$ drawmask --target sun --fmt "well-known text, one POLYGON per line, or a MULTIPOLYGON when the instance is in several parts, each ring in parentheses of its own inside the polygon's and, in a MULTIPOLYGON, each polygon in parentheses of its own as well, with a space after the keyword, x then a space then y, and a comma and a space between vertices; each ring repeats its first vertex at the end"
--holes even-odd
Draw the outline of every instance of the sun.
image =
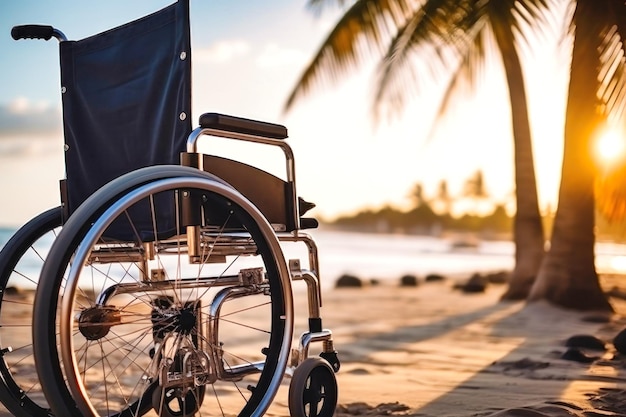
POLYGON ((600 165, 611 165, 624 157, 626 152, 626 138, 623 133, 616 129, 607 129, 597 136, 594 145, 594 152, 596 159, 600 165))

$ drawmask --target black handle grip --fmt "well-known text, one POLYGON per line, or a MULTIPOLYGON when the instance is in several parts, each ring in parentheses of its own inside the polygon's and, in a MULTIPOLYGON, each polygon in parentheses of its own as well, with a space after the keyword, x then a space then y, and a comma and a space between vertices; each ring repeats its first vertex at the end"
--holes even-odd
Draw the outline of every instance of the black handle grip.
POLYGON ((53 36, 54 28, 48 25, 34 25, 22 25, 13 27, 11 31, 11 35, 14 40, 25 39, 42 39, 47 41, 53 36))

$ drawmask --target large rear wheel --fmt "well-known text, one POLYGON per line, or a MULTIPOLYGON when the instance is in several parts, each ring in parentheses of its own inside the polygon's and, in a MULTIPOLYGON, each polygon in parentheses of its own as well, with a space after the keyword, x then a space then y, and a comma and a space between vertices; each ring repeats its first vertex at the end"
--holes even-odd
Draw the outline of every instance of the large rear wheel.
POLYGON ((293 312, 289 274, 276 236, 262 214, 236 190, 208 174, 192 169, 168 166, 164 169, 145 168, 122 177, 99 191, 73 214, 53 246, 42 273, 42 282, 36 295, 34 324, 37 365, 44 390, 55 415, 114 416, 154 415, 167 416, 216 415, 262 416, 268 408, 281 382, 289 355, 293 324, 293 312), (49 328, 60 328, 59 349, 55 336, 49 328), (64 377, 68 382, 58 387, 64 377))
POLYGON ((23 226, 9 239, 0 252, 0 400, 11 413, 18 417, 49 417, 49 408, 41 389, 34 362, 32 344, 32 309, 35 290, 38 284, 41 269, 48 252, 60 229, 62 222, 62 207, 57 207, 44 212, 32 219, 23 226))

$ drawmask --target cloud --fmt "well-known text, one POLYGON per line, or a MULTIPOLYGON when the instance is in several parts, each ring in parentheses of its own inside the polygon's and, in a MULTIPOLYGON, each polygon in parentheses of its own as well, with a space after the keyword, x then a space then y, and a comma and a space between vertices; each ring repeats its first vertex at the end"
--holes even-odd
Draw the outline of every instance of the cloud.
POLYGON ((274 43, 270 43, 261 48, 254 48, 248 42, 241 40, 227 40, 225 41, 219 41, 206 48, 199 48, 194 50, 193 55, 193 61, 199 63, 226 64, 238 59, 250 57, 250 52, 254 49, 257 53, 254 61, 257 66, 262 69, 293 65, 303 65, 309 57, 305 53, 296 49, 283 48, 274 43))
POLYGON ((62 124, 62 115, 60 109, 53 106, 46 102, 33 102, 21 96, 6 104, 0 104, 0 138, 31 134, 46 134, 55 131, 60 131, 62 124))
POLYGON ((275 44, 271 43, 266 45, 257 59, 256 63, 259 67, 264 69, 285 66, 300 65, 306 62, 308 57, 304 52, 294 49, 282 48, 275 44))
POLYGON ((249 44, 242 40, 226 40, 222 41, 216 42, 207 48, 200 48, 193 51, 193 61, 212 63, 226 63, 235 59, 246 55, 249 51, 251 49, 249 44))

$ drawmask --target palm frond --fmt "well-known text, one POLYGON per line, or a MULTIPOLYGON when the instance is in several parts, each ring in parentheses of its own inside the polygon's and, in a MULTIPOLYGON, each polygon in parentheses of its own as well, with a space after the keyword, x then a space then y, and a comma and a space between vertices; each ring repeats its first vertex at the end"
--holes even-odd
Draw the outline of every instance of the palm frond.
POLYGON ((600 54, 600 65, 598 77, 599 85, 598 95, 604 106, 605 113, 609 119, 621 118, 623 114, 626 96, 626 89, 624 71, 625 60, 622 40, 617 32, 617 26, 612 26, 606 33, 603 38, 602 47, 600 54))
POLYGON ((431 138, 437 128, 445 118, 456 99, 462 97, 462 93, 470 92, 479 87, 486 66, 488 46, 488 40, 492 35, 489 30, 482 30, 474 39, 472 47, 468 49, 458 66, 449 79, 443 92, 436 116, 426 137, 431 138))
POLYGON ((374 114, 379 115, 382 109, 388 107, 392 113, 402 109, 409 98, 419 93, 422 85, 427 80, 441 81, 454 73, 459 64, 461 52, 466 50, 465 43, 475 36, 471 33, 479 24, 481 16, 475 12, 473 5, 476 1, 448 1, 427 1, 422 8, 416 11, 392 41, 379 67, 377 85, 374 102, 374 114))
POLYGON ((399 27, 403 26, 416 7, 416 0, 357 0, 343 16, 322 44, 313 59, 304 71, 286 102, 285 111, 291 108, 297 99, 303 96, 312 88, 314 83, 326 84, 334 82, 371 56, 376 54, 380 54, 399 27))
POLYGON ((545 39, 552 38, 563 32, 562 28, 560 24, 563 11, 563 0, 524 0, 515 2, 512 12, 513 19, 509 22, 518 34, 518 42, 529 43, 528 35, 532 33, 536 37, 545 39))
MULTIPOLYGON (((525 28, 548 26, 556 21, 550 10, 558 0, 357 0, 349 9, 334 28, 300 78, 285 104, 285 110, 291 108, 296 100, 306 94, 314 87, 326 86, 335 82, 369 58, 382 56, 378 71, 373 104, 373 113, 376 118, 386 109, 393 114, 404 108, 408 100, 420 92, 425 81, 447 79, 449 83, 442 105, 442 111, 447 108, 454 91, 463 86, 472 86, 478 78, 485 57, 484 42, 480 34, 493 20, 514 27, 521 40, 525 40, 525 28)), ((347 0, 309 0, 309 6, 319 8, 332 4, 345 5, 347 0)))
MULTIPOLYGON (((435 123, 445 114, 452 100, 461 89, 468 87, 476 87, 487 57, 485 43, 489 36, 483 37, 483 32, 491 30, 496 23, 499 27, 512 28, 516 36, 516 42, 527 42, 526 33, 530 29, 543 31, 542 27, 555 28, 556 18, 552 9, 557 0, 472 0, 468 1, 428 1, 412 17, 393 40, 383 61, 380 66, 374 105, 374 114, 379 115, 385 108, 392 114, 402 109, 412 94, 419 93, 420 85, 427 75, 436 80, 448 78, 448 82, 435 123)), ((509 51, 499 51, 503 54, 513 53, 509 51)))
POLYGON ((608 22, 607 26, 602 34, 603 35, 600 53, 600 64, 598 80, 600 84, 598 95, 605 107, 605 111, 609 119, 617 123, 625 119, 626 105, 626 55, 624 42, 626 38, 626 8, 622 2, 620 7, 610 7, 610 14, 612 21, 608 22))

